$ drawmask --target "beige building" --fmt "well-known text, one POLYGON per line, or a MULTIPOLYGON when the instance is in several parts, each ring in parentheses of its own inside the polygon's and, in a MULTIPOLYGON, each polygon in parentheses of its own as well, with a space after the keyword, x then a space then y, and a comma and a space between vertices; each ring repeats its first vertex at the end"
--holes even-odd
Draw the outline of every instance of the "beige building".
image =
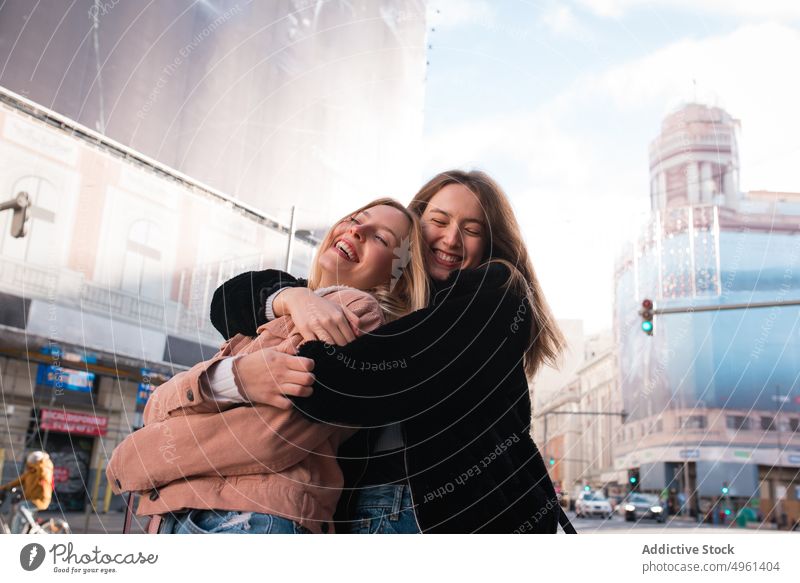
MULTIPOLYGON (((286 266, 290 229, 273 219, 32 102, 0 88, 0 191, 4 202, 25 191, 31 200, 27 235, 18 239, 11 235, 12 210, 0 212, 0 423, 0 453, 4 482, 17 476, 27 451, 45 448, 54 459, 57 502, 66 510, 83 508, 86 497, 101 496, 103 480, 96 480, 115 445, 141 423, 141 412, 151 389, 180 370, 214 354, 222 338, 210 324, 208 313, 212 292, 224 280, 242 271, 286 266)), ((313 240, 294 237, 292 270, 303 273, 313 253, 313 240)))
POLYGON ((614 469, 615 448, 623 423, 622 397, 619 388, 616 354, 610 343, 610 336, 606 333, 585 339, 588 349, 584 362, 576 368, 574 376, 556 392, 553 398, 535 412, 536 437, 542 445, 543 456, 550 467, 551 476, 558 486, 573 496, 584 486, 616 493, 624 488, 627 474, 614 469))

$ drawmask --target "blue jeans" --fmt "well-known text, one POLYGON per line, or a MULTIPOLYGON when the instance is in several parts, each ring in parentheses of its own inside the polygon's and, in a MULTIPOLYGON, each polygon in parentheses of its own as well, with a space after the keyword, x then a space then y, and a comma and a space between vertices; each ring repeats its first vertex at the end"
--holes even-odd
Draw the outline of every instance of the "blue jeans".
POLYGON ((354 493, 355 501, 355 512, 351 522, 342 528, 342 532, 353 534, 396 534, 419 533, 419 529, 414 511, 410 488, 406 485, 385 485, 366 487, 354 493))
POLYGON ((195 509, 183 513, 166 515, 160 531, 165 534, 310 534, 309 530, 290 520, 279 516, 264 513, 215 510, 201 510, 195 509))

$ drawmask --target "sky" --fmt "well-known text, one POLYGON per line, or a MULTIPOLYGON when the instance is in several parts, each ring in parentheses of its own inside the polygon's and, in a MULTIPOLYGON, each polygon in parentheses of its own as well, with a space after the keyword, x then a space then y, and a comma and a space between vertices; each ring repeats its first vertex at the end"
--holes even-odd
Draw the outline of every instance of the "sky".
POLYGON ((741 190, 800 191, 800 77, 796 61, 800 53, 800 2, 771 0, 672 0, 668 1, 612 0, 533 1, 517 0, 428 0, 428 68, 421 168, 426 176, 451 167, 483 169, 497 179, 510 196, 547 299, 559 319, 581 319, 588 334, 612 327, 613 264, 624 241, 632 237, 649 214, 648 144, 658 135, 663 116, 692 100, 722 107, 740 121, 741 190))

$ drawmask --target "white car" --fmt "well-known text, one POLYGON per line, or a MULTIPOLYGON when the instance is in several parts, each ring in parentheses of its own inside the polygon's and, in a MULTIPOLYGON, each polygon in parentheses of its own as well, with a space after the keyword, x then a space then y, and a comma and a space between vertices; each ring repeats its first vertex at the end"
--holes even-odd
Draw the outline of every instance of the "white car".
POLYGON ((609 518, 613 517, 613 511, 609 500, 599 492, 591 492, 583 491, 579 496, 575 503, 575 510, 577 517, 594 516, 600 516, 605 518, 609 518))
POLYGON ((641 519, 654 519, 658 522, 664 523, 666 519, 666 512, 659 499, 656 495, 633 492, 622 501, 618 507, 618 512, 624 517, 626 521, 635 521, 641 519))

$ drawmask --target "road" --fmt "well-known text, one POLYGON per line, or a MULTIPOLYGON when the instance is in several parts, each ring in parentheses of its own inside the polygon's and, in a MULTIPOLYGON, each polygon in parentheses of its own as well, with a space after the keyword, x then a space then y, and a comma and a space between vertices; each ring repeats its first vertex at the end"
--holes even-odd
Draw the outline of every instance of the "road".
MULTIPOLYGON (((568 516, 579 533, 624 534, 622 533, 650 534, 665 533, 669 534, 690 533, 724 533, 778 532, 771 523, 759 528, 752 527, 745 529, 734 526, 716 526, 704 524, 698 525, 693 522, 675 517, 663 524, 650 520, 641 520, 637 522, 627 522, 616 514, 612 519, 590 518, 576 519, 574 512, 568 512, 568 516)), ((90 516, 88 529, 84 530, 86 523, 86 516, 82 513, 66 513, 62 515, 51 512, 43 512, 38 515, 43 517, 61 516, 67 519, 75 533, 121 533, 124 515, 120 512, 111 512, 104 514, 90 516)), ((135 518, 132 533, 143 533, 143 525, 140 518, 135 518)))
POLYGON ((706 524, 698 524, 688 519, 672 517, 664 523, 658 523, 654 520, 641 520, 634 522, 627 522, 621 517, 615 514, 611 519, 595 518, 576 518, 574 512, 567 512, 573 525, 579 533, 591 534, 596 533, 622 534, 626 533, 647 534, 674 534, 687 533, 698 534, 729 533, 778 532, 771 523, 758 528, 755 524, 748 528, 740 528, 735 525, 717 526, 706 524))

